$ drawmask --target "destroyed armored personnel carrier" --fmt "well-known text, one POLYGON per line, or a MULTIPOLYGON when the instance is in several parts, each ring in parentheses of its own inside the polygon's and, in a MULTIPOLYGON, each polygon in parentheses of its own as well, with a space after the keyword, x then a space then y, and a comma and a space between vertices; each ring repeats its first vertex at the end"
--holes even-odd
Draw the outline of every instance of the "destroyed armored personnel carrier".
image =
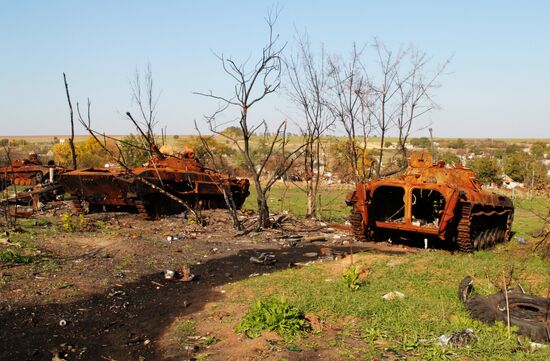
POLYGON ((182 154, 169 155, 162 153, 155 147, 153 156, 143 166, 131 169, 119 168, 97 168, 81 169, 64 173, 61 178, 61 182, 68 193, 72 195, 74 208, 78 212, 82 212, 86 207, 88 212, 96 212, 104 209, 108 211, 134 211, 138 213, 145 219, 155 219, 164 214, 173 214, 182 212, 187 207, 204 209, 227 207, 222 189, 231 195, 237 209, 241 207, 249 193, 249 179, 236 179, 204 168, 195 157, 194 151, 189 149, 182 154))
POLYGON ((352 207, 350 220, 355 238, 359 241, 379 241, 399 238, 424 240, 425 244, 429 242, 438 242, 440 246, 455 247, 461 251, 468 252, 491 247, 497 243, 509 240, 514 211, 513 203, 508 197, 483 190, 481 182, 477 179, 473 171, 458 164, 451 168, 445 167, 443 160, 434 164, 430 153, 417 153, 412 155, 404 173, 394 178, 377 179, 366 183, 359 183, 356 190, 347 195, 346 203, 352 207))
POLYGON ((64 171, 64 168, 57 166, 52 162, 50 162, 44 166, 35 153, 31 153, 28 159, 20 160, 14 160, 9 164, 3 167, 0 167, 0 191, 13 184, 17 185, 34 186, 42 183, 50 178, 49 172, 53 172, 52 179, 64 171))

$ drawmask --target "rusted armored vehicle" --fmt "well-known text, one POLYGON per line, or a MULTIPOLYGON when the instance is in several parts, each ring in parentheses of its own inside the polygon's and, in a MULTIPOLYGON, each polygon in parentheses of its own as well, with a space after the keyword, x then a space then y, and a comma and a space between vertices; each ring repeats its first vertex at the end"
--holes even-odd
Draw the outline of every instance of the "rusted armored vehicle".
POLYGON ((142 166, 130 170, 123 168, 97 168, 81 169, 64 173, 61 178, 61 182, 68 193, 72 194, 74 207, 77 212, 82 212, 84 206, 90 212, 117 210, 135 211, 145 219, 155 219, 164 214, 175 214, 185 210, 185 205, 173 198, 175 197, 191 207, 204 209, 209 208, 225 208, 226 204, 222 190, 226 190, 231 194, 237 209, 241 207, 249 193, 249 179, 237 179, 214 172, 203 167, 196 158, 193 150, 188 149, 182 154, 169 155, 162 153, 155 147, 153 156, 142 166))
POLYGON ((352 207, 350 220, 355 238, 359 241, 371 240, 376 241, 399 238, 424 240, 424 242, 439 242, 440 246, 455 247, 464 252, 469 252, 490 247, 497 243, 509 240, 514 211, 513 203, 508 197, 485 191, 473 171, 459 164, 451 168, 445 167, 443 160, 433 164, 432 156, 428 153, 416 153, 411 155, 407 168, 402 174, 393 178, 383 178, 364 183, 359 183, 356 190, 347 195, 346 203, 352 207))
POLYGON ((58 175, 64 171, 64 168, 57 166, 51 160, 47 165, 43 165, 35 153, 31 153, 28 159, 20 160, 13 160, 11 164, 0 168, 0 191, 12 184, 19 185, 34 186, 43 183, 50 178, 50 172, 53 172, 52 178, 56 179, 58 175))

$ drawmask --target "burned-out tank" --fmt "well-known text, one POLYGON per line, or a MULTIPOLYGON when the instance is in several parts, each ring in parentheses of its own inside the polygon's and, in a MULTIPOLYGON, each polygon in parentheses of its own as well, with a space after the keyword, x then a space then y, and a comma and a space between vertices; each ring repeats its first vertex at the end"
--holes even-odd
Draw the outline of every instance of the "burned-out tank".
POLYGON ((452 168, 447 168, 442 160, 433 164, 432 156, 428 153, 416 153, 411 156, 408 166, 402 175, 394 178, 379 179, 364 183, 359 183, 356 190, 347 195, 346 203, 352 207, 350 219, 355 237, 358 241, 395 239, 399 238, 427 240, 427 242, 439 242, 466 252, 487 248, 497 243, 510 240, 514 208, 512 202, 508 197, 485 191, 473 171, 459 164, 452 168))
POLYGON ((0 167, 0 190, 2 190, 8 186, 13 184, 18 185, 32 186, 43 183, 50 178, 49 171, 53 172, 52 177, 55 178, 64 171, 64 168, 57 166, 51 161, 46 165, 43 165, 35 153, 31 153, 28 159, 20 160, 14 160, 9 164, 3 167, 0 167))
POLYGON ((236 179, 204 168, 195 157, 194 150, 188 149, 182 154, 169 155, 162 153, 155 148, 155 155, 143 166, 128 170, 124 168, 97 168, 81 169, 64 173, 61 178, 61 182, 73 198, 73 204, 76 211, 81 212, 85 205, 91 213, 103 210, 123 210, 136 211, 145 219, 155 219, 164 214, 174 214, 186 210, 184 205, 169 196, 174 196, 183 201, 191 207, 206 208, 225 208, 226 204, 222 189, 228 189, 238 210, 249 194, 249 179, 236 179))

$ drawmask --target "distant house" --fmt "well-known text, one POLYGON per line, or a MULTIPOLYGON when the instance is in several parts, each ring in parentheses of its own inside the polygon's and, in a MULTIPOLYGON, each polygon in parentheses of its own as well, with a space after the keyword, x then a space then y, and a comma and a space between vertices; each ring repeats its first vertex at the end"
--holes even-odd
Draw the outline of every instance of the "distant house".
POLYGON ((502 180, 503 178, 503 186, 508 189, 513 189, 519 187, 519 188, 523 188, 525 184, 518 182, 515 181, 507 175, 503 175, 502 180))

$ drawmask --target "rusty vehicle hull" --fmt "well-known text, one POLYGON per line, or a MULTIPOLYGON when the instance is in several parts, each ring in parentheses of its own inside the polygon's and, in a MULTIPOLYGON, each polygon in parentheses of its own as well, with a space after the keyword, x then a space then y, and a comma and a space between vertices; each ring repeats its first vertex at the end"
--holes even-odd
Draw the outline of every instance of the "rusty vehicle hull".
POLYGON ((195 159, 186 159, 173 156, 165 159, 152 158, 145 167, 134 168, 130 171, 123 168, 97 168, 83 169, 64 173, 61 178, 61 182, 68 193, 72 194, 74 209, 79 212, 86 210, 90 212, 117 210, 138 212, 144 219, 156 219, 162 215, 179 213, 185 210, 185 205, 175 200, 166 193, 176 197, 192 208, 225 208, 226 204, 222 188, 232 195, 237 210, 241 207, 248 195, 249 181, 245 179, 237 179, 204 169, 195 159))
POLYGON ((10 164, 0 168, 0 191, 13 184, 27 186, 33 186, 45 182, 49 176, 50 168, 53 168, 55 176, 56 176, 63 172, 65 168, 53 165, 44 165, 38 161, 26 159, 24 160, 15 160, 10 164))
POLYGON ((65 171, 65 168, 56 165, 51 162, 44 166, 35 155, 32 159, 16 160, 12 161, 11 164, 0 168, 0 192, 13 185, 18 186, 27 186, 29 187, 19 192, 16 186, 13 190, 13 194, 6 198, 0 199, 0 204, 4 204, 28 206, 32 206, 35 210, 38 209, 40 204, 44 204, 62 198, 64 193, 64 189, 57 181, 59 175, 65 171))
POLYGON ((481 183, 476 177, 473 171, 458 165, 453 168, 446 168, 444 162, 433 164, 431 155, 427 153, 413 154, 406 170, 400 177, 380 179, 358 184, 357 189, 349 194, 346 200, 347 204, 352 207, 351 221, 355 238, 360 241, 373 240, 379 241, 394 237, 424 239, 430 242, 436 241, 449 246, 456 246, 459 250, 467 252, 492 247, 497 243, 509 240, 514 211, 513 203, 508 197, 483 190, 481 183))

